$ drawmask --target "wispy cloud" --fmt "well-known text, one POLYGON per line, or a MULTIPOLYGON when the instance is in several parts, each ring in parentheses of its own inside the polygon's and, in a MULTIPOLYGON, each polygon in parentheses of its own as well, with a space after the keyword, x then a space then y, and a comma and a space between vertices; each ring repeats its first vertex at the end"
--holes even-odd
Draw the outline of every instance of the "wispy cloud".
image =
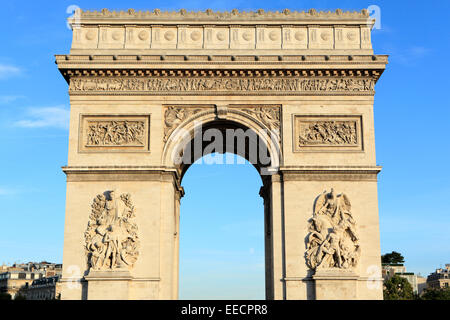
POLYGON ((42 128, 49 127, 63 129, 68 129, 69 125, 70 114, 69 110, 64 107, 66 106, 57 106, 53 107, 30 108, 27 110, 26 119, 15 122, 16 126, 27 128, 42 128))
POLYGON ((4 95, 0 96, 0 105, 5 104, 7 104, 15 101, 19 99, 23 98, 23 96, 11 95, 4 95))
POLYGON ((5 64, 1 64, 0 62, 0 79, 6 79, 21 74, 22 70, 20 68, 13 65, 5 64))
POLYGON ((407 65, 409 65, 417 62, 431 53, 432 49, 422 46, 412 46, 401 50, 391 47, 389 50, 390 55, 392 56, 392 60, 407 65))
POLYGON ((18 191, 10 188, 0 187, 0 196, 7 196, 15 194, 18 191))

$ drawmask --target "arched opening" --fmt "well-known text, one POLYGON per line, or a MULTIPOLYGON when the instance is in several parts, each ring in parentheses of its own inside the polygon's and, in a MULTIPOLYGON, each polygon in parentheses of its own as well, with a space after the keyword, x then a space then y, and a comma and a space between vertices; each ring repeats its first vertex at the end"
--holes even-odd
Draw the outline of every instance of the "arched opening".
POLYGON ((184 269, 175 276, 181 284, 180 299, 260 299, 264 298, 273 299, 273 246, 271 237, 272 225, 271 168, 278 164, 280 152, 276 148, 278 140, 274 141, 274 134, 261 126, 244 123, 235 119, 211 119, 211 114, 196 123, 189 121, 181 125, 167 143, 172 147, 166 149, 166 155, 171 155, 170 162, 177 169, 180 179, 179 183, 185 188, 187 197, 192 195, 189 187, 198 194, 180 201, 186 208, 180 207, 179 226, 180 233, 176 240, 178 248, 176 255, 181 255, 181 263, 177 266, 184 269), (241 194, 235 192, 239 189, 225 190, 227 183, 232 187, 233 183, 243 187, 250 183, 241 194), (199 169, 206 175, 203 184, 194 178, 199 169), (233 225, 233 216, 227 215, 227 210, 242 218, 233 225), (221 186, 220 171, 225 172, 225 182, 221 186), (231 261, 220 255, 221 250, 224 255, 228 254, 231 261), (195 219, 199 219, 202 225, 195 225, 195 219), (231 247, 227 248, 227 236, 230 241, 231 247), (203 249, 200 244, 212 245, 203 249), (262 267, 264 271, 263 275, 257 271, 262 267), (246 173, 238 174, 242 168, 246 173), (216 208, 215 215, 209 213, 216 208), (206 261, 207 265, 202 265, 202 259, 206 261), (228 262, 228 267, 233 270, 225 271, 228 262), (252 178, 243 181, 246 176, 252 178), (245 213, 252 209, 252 214, 245 213), (203 269, 203 275, 198 274, 203 269), (243 237, 239 243, 239 236, 243 237), (187 232, 183 235, 186 226, 187 232), (220 249, 211 250, 215 247, 220 249))
POLYGON ((181 201, 180 216, 180 246, 179 299, 265 299, 264 242, 264 204, 258 193, 263 183, 259 174, 249 162, 240 157, 230 153, 220 154, 210 154, 199 159, 185 172, 182 183, 186 193, 181 201), (222 156, 222 164, 210 163, 222 156))

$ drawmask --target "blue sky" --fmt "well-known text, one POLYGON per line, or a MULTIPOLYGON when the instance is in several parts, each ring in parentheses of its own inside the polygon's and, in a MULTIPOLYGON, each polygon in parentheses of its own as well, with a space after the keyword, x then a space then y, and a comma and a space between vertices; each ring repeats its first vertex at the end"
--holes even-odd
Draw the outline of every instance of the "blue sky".
MULTIPOLYGON (((404 254, 408 270, 426 275, 441 265, 450 262, 450 225, 448 199, 450 190, 448 166, 450 162, 450 128, 449 82, 446 74, 449 70, 450 35, 447 24, 450 1, 244 1, 185 1, 180 4, 175 1, 70 1, 8 1, 1 4, 0 27, 3 31, 0 46, 0 200, 1 204, 0 264, 34 260, 62 261, 65 196, 65 177, 60 168, 67 162, 68 122, 69 105, 66 84, 56 68, 53 54, 69 53, 72 32, 66 28, 67 6, 74 4, 84 8, 150 9, 154 8, 200 10, 211 8, 219 10, 263 8, 267 10, 298 9, 359 9, 374 5, 381 7, 381 29, 372 31, 375 54, 390 54, 390 63, 376 86, 375 112, 377 163, 385 167, 379 177, 379 200, 381 247, 383 253, 395 250, 404 254)), ((222 166, 193 165, 188 171, 183 182, 187 195, 182 201, 180 298, 264 298, 263 207, 258 193, 261 181, 252 165, 222 166)))

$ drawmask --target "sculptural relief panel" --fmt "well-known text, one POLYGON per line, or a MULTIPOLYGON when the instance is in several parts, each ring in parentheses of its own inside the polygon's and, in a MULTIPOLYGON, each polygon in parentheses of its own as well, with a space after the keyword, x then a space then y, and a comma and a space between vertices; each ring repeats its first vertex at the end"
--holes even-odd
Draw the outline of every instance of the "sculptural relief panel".
POLYGON ((311 151, 363 151, 362 124, 362 116, 349 116, 343 115, 339 116, 333 115, 294 115, 294 130, 293 134, 294 144, 294 152, 311 151))
POLYGON ((149 151, 149 137, 150 115, 118 115, 114 116, 108 115, 81 115, 80 122, 79 152, 136 152, 149 151))
POLYGON ((350 270, 354 271, 357 266, 361 252, 358 235, 356 229, 356 222, 351 211, 351 204, 349 198, 344 193, 336 195, 332 188, 331 191, 322 193, 315 201, 313 217, 309 222, 309 233, 306 239, 306 250, 305 255, 306 263, 310 269, 317 271, 322 270, 350 270))
POLYGON ((179 125, 196 114, 200 112, 205 110, 205 108, 201 108, 181 106, 166 106, 164 112, 164 133, 163 142, 167 142, 171 134, 176 130, 179 125))
POLYGON ((115 190, 110 190, 98 195, 94 198, 87 228, 85 232, 85 248, 88 270, 127 270, 132 269, 138 257, 140 244, 137 225, 134 221, 136 214, 136 210, 132 203, 130 194, 126 193, 117 196, 115 190))

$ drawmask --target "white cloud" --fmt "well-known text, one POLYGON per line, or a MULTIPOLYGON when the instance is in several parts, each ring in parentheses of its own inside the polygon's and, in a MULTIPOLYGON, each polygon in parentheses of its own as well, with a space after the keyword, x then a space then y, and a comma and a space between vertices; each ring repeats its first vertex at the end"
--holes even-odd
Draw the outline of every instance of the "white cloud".
POLYGON ((16 122, 15 125, 20 127, 29 128, 39 128, 50 127, 62 129, 68 129, 70 116, 70 111, 63 106, 56 106, 54 107, 50 107, 32 108, 28 109, 27 114, 27 118, 16 122))
POLYGON ((23 96, 6 95, 2 95, 4 96, 0 96, 0 105, 3 104, 7 104, 17 100, 21 98, 23 98, 23 96))
POLYGON ((21 69, 15 66, 11 65, 4 64, 0 64, 0 79, 4 79, 19 75, 21 73, 21 69))
POLYGON ((389 48, 386 50, 390 55, 393 61, 396 61, 405 65, 410 65, 418 62, 433 51, 429 48, 421 46, 412 46, 407 48, 400 50, 394 47, 389 48))
POLYGON ((16 193, 16 190, 6 188, 2 187, 0 187, 0 196, 6 196, 11 195, 16 193))

